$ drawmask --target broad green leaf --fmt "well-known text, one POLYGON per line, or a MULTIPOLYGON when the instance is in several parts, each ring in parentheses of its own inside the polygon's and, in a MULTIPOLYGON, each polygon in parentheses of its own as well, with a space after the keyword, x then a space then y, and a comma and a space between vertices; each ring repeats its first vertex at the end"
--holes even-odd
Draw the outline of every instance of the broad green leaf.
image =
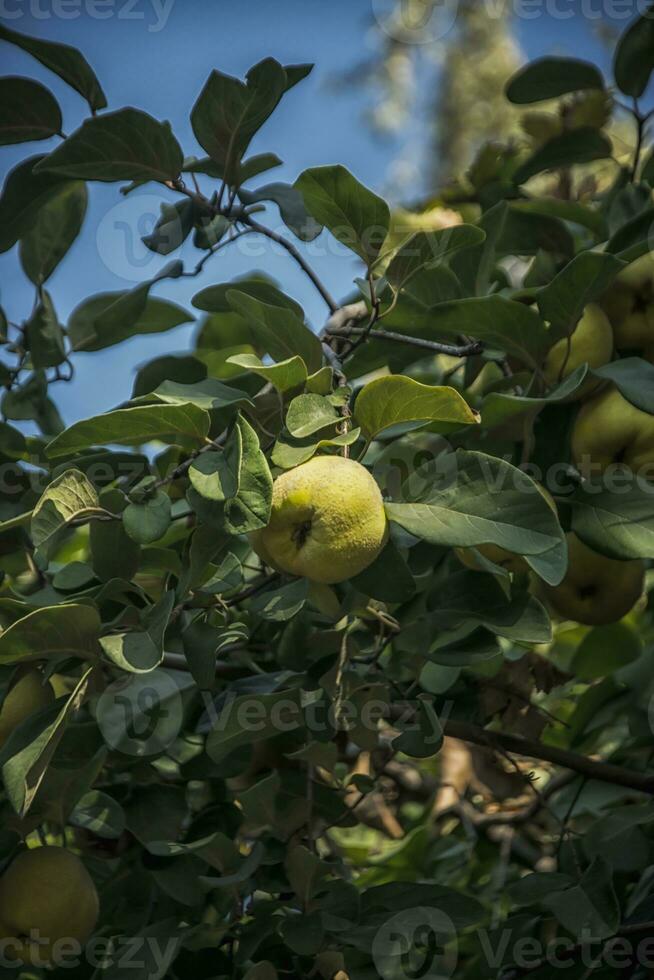
POLYGON ((96 657, 98 650, 98 638, 101 626, 99 615, 94 606, 78 604, 63 604, 56 606, 39 608, 15 622, 0 635, 0 664, 10 664, 33 660, 58 658, 73 656, 85 658, 96 657))
POLYGON ((61 132, 62 122, 61 111, 56 100, 49 90, 39 83, 31 79, 13 76, 0 78, 0 144, 12 144, 35 140, 47 139, 61 132))
POLYGON ((47 173, 34 173, 34 168, 37 163, 45 158, 41 156, 34 156, 24 160, 11 170, 6 178, 0 198, 0 253, 8 250, 24 235, 30 231, 41 208, 49 202, 61 189, 63 183, 60 177, 47 173))
POLYGON ((160 385, 166 381, 172 381, 183 384, 193 384, 206 379, 207 373, 207 368, 199 359, 191 355, 164 355, 149 361, 138 369, 134 383, 132 395, 133 399, 141 397, 152 392, 160 385))
POLYGON ((49 293, 41 289, 39 302, 25 327, 25 338, 30 354, 32 365, 37 370, 60 365, 66 358, 65 342, 62 328, 59 322, 49 293))
POLYGON ((165 332, 193 319, 184 309, 169 301, 148 296, 146 290, 144 296, 142 287, 137 287, 137 291, 123 291, 97 294, 83 301, 72 312, 68 325, 68 331, 73 349, 83 351, 97 351, 114 345, 135 335, 165 332))
POLYGON ((416 587, 414 578, 407 564, 399 550, 392 540, 389 540, 375 561, 362 572, 350 580, 350 584, 356 589, 375 599, 392 603, 408 601, 415 593, 416 587))
POLYGON ((361 433, 360 428, 354 428, 345 433, 320 437, 316 435, 307 437, 303 439, 296 439, 282 432, 273 448, 271 456, 273 464, 284 469, 291 469, 312 458, 320 449, 333 447, 337 449, 355 444, 361 433))
POLYGON ((190 384, 183 384, 172 381, 165 381, 152 392, 137 400, 141 402, 150 402, 154 400, 172 405, 190 404, 207 411, 214 409, 221 409, 239 405, 253 405, 252 401, 246 393, 238 388, 231 387, 214 378, 207 378, 201 381, 190 384))
POLYGON ((593 370, 592 374, 602 379, 611 381, 625 398, 636 407, 649 414, 654 414, 654 365, 640 357, 629 357, 620 359, 593 370))
POLYGON ((239 164, 252 139, 274 110, 285 92, 310 71, 311 66, 283 66, 273 58, 267 58, 254 66, 247 72, 245 82, 215 70, 209 76, 191 112, 191 121, 194 133, 201 146, 219 166, 221 175, 230 183, 237 184, 239 175, 239 164))
POLYGON ((24 435, 18 430, 3 421, 0 425, 0 453, 4 456, 13 459, 25 458, 27 443, 24 435))
MULTIPOLYGON (((626 95, 638 98, 642 96, 649 82, 654 65, 654 9, 649 3, 647 9, 628 27, 619 40, 614 57, 614 76, 619 89, 626 95)), ((642 10, 638 4, 637 9, 642 10)))
POLYGON ((525 183, 532 177, 544 171, 554 170, 609 157, 613 154, 610 140, 602 132, 590 127, 586 127, 569 131, 553 138, 533 153, 516 171, 513 178, 516 184, 525 183))
POLYGON ((182 151, 168 123, 161 123, 146 113, 132 108, 126 108, 89 119, 38 165, 36 173, 47 172, 80 179, 106 181, 129 180, 164 182, 177 179, 183 163, 182 151))
POLYGON ((568 336, 581 317, 586 305, 601 296, 624 266, 622 262, 610 254, 590 251, 582 251, 559 272, 549 284, 539 291, 537 300, 539 309, 543 318, 549 321, 554 331, 552 337, 568 336))
POLYGON ((598 69, 591 63, 567 57, 544 57, 530 63, 518 71, 509 81, 506 88, 506 97, 515 104, 525 104, 557 98, 568 93, 589 89, 604 89, 604 81, 598 69))
POLYGON ((503 392, 491 392, 485 397, 481 407, 481 416, 484 427, 489 429, 507 422, 523 414, 531 414, 535 415, 544 407, 549 404, 555 404, 564 402, 580 388, 589 373, 587 365, 581 365, 563 381, 548 392, 546 396, 540 398, 514 395, 503 392))
POLYGON ((65 44, 34 38, 10 29, 0 23, 0 39, 15 45, 34 57, 47 68, 56 74, 86 99, 93 113, 103 108, 108 104, 97 78, 85 58, 77 49, 65 44))
POLYGON ((539 366, 549 346, 548 334, 544 323, 537 312, 523 304, 497 295, 475 298, 469 298, 435 305, 427 311, 406 305, 401 300, 396 309, 384 322, 391 329, 419 336, 457 338, 463 334, 482 341, 493 349, 503 350, 508 354, 514 355, 534 367, 539 366))
POLYGON ((567 201, 556 198, 539 196, 528 200, 520 200, 511 203, 511 211, 521 212, 548 217, 553 217, 585 227, 594 233, 598 240, 604 240, 607 236, 607 231, 605 219, 601 213, 593 208, 575 201, 567 201))
POLYGON ((389 229, 390 213, 387 203, 363 185, 342 165, 310 168, 299 175, 294 185, 303 196, 307 210, 343 244, 354 251, 369 266, 377 259, 389 229))
POLYGON ((140 629, 128 632, 115 633, 100 638, 100 644, 105 655, 120 668, 131 673, 147 673, 155 669, 163 661, 163 646, 165 633, 175 601, 175 593, 171 590, 164 593, 159 601, 144 612, 141 618, 140 629))
POLYGON ((595 858, 589 868, 585 871, 578 884, 566 890, 552 893, 544 899, 542 904, 552 912, 561 925, 577 939, 586 936, 591 936, 597 941, 613 936, 620 925, 620 906, 612 883, 612 868, 604 858, 595 858))
MULTIPOLYGON (((506 224, 508 213, 507 201, 501 201, 480 215, 478 226, 465 226, 474 227, 483 234, 483 239, 455 256, 449 266, 456 276, 461 288, 455 296, 443 296, 444 301, 451 298, 457 299, 463 296, 482 296, 487 294, 497 262, 497 248, 506 224)), ((422 280, 431 283, 433 279, 432 275, 422 280)), ((439 301, 438 298, 426 305, 432 305, 439 301)))
POLYGON ((238 489, 240 459, 232 453, 218 452, 211 451, 200 454, 192 463, 188 472, 191 485, 204 499, 220 502, 235 496, 238 489))
POLYGON ((234 699, 227 699, 207 738, 206 751, 210 759, 215 762, 220 761, 239 747, 278 734, 280 715, 283 720, 285 732, 301 726, 303 719, 300 698, 301 692, 297 690, 286 690, 273 693, 249 693, 234 699), (252 724, 252 717, 256 715, 256 723, 252 724))
POLYGON ((625 261, 630 262, 651 250, 651 232, 654 219, 654 208, 648 208, 629 220, 614 232, 606 245, 606 251, 625 261))
MULTIPOLYGON (((244 277, 227 283, 222 283, 210 286, 202 290, 193 297, 192 302, 196 308, 212 313, 232 313, 233 307, 228 295, 230 291, 235 290, 265 304, 288 310, 304 321, 304 312, 301 306, 290 297, 278 289, 272 282, 265 278, 244 277)), ((232 337, 229 343, 241 342, 242 338, 232 337)))
POLYGON ((572 509, 572 529, 586 544, 598 551, 620 559, 651 558, 654 554, 654 497, 651 484, 628 473, 621 483, 617 476, 617 484, 602 481, 581 485, 567 501, 572 509))
POLYGON ((482 228, 467 224, 463 224, 430 232, 419 232, 406 241, 394 255, 385 273, 386 278, 396 289, 401 289, 419 272, 425 268, 429 269, 462 249, 482 244, 486 236, 482 228))
POLYGON ((303 359, 310 373, 318 370, 322 365, 322 349, 320 341, 292 309, 267 304, 235 288, 228 290, 226 297, 231 306, 247 322, 252 334, 270 356, 277 362, 296 355, 303 359))
POLYGON ((446 386, 425 385, 405 376, 397 375, 378 378, 365 385, 357 397, 354 408, 354 417, 368 439, 373 439, 380 433, 394 425, 410 421, 443 422, 465 425, 479 422, 479 415, 471 409, 456 389, 446 386))
POLYGON ((171 499, 163 490, 159 490, 141 502, 130 502, 123 512, 122 517, 125 530, 129 536, 133 540, 142 545, 150 544, 162 538, 170 526, 171 520, 171 499))
POLYGON ((497 246, 497 256, 526 255, 536 255, 542 251, 571 258, 575 252, 575 243, 573 235, 563 219, 552 214, 545 214, 539 211, 510 207, 497 246))
POLYGON ((288 228, 302 241, 311 241, 319 235, 322 230, 322 225, 315 221, 307 211, 302 194, 294 186, 281 182, 276 182, 261 186, 252 191, 240 189, 239 196, 245 205, 265 201, 272 201, 278 206, 282 219, 288 228))
POLYGON ((30 226, 20 238, 20 260, 24 271, 36 286, 45 282, 66 254, 80 232, 86 211, 88 195, 85 182, 80 181, 64 181, 59 184, 50 200, 45 203, 36 214, 30 226))
POLYGON ((576 651, 570 668, 575 676, 590 681, 607 676, 641 656, 643 649, 642 641, 637 631, 625 623, 619 622, 605 626, 595 627, 586 634, 576 651))
POLYGON ((447 580, 435 589, 427 622, 427 630, 436 637, 444 630, 454 630, 462 626, 482 626, 494 633, 517 643, 545 643, 551 640, 552 633, 550 619, 541 603, 527 592, 520 592, 508 598, 495 577, 474 571, 460 571, 448 576, 447 580))
POLYGON ((56 539, 60 531, 74 521, 89 519, 106 513, 101 506, 97 493, 93 485, 83 473, 76 469, 69 469, 57 478, 46 488, 33 510, 31 524, 31 536, 36 549, 47 549, 49 544, 56 539))
POLYGON ((72 454, 96 445, 109 444, 136 445, 167 437, 179 438, 202 442, 208 435, 210 420, 206 411, 191 403, 146 405, 116 410, 75 423, 50 443, 45 450, 49 458, 72 454))
POLYGON ((286 416, 286 426, 291 436, 297 439, 303 439, 330 426, 334 426, 341 418, 337 410, 326 397, 315 394, 301 394, 292 400, 289 404, 286 416))
POLYGON ((251 600, 250 607, 251 611, 266 620, 279 621, 291 620, 303 608, 308 596, 309 586, 307 580, 302 578, 258 594, 251 600))
POLYGON ((428 478, 418 469, 411 474, 403 489, 403 496, 412 502, 386 503, 387 516, 415 536, 436 545, 470 547, 491 543, 524 556, 533 569, 551 584, 559 584, 565 574, 567 563, 567 552, 564 535, 557 516, 535 482, 523 472, 505 461, 482 453, 459 450, 439 456, 436 461, 436 473, 430 471, 428 478))
POLYGON ((307 370, 303 359, 297 354, 281 362, 270 364, 265 364, 254 354, 234 354, 227 358, 227 362, 231 363, 262 376, 282 393, 298 388, 303 386, 307 379, 307 370))
POLYGON ((261 449, 256 432, 240 413, 224 451, 233 470, 238 473, 238 488, 236 494, 225 501, 225 526, 228 533, 241 534, 266 526, 270 517, 273 481, 265 455, 261 449))
POLYGON ((46 771, 68 724, 79 710, 85 700, 92 672, 97 668, 90 666, 78 681, 72 693, 63 706, 57 700, 48 713, 44 713, 45 727, 41 726, 41 731, 33 731, 33 735, 2 767, 3 780, 12 806, 19 816, 24 817, 31 807, 38 790, 46 775, 46 771))

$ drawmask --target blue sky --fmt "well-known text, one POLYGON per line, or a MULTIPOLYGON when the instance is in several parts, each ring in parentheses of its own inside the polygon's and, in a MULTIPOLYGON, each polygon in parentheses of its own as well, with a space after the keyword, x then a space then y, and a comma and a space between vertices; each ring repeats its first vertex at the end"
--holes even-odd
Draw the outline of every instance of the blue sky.
MULTIPOLYGON (((132 104, 170 123, 186 154, 200 153, 187 118, 189 110, 213 67, 240 76, 262 57, 272 56, 284 63, 315 61, 314 73, 291 92, 250 147, 252 152, 275 151, 285 164, 261 180, 292 180, 306 167, 339 161, 374 190, 387 192, 392 165, 408 138, 420 153, 420 125, 416 122, 397 140, 379 140, 363 125, 362 114, 372 94, 353 85, 335 90, 329 82, 372 54, 379 39, 374 29, 375 10, 383 18, 388 0, 3 0, 0 19, 12 29, 80 47, 101 81, 112 109, 132 104)), ((128 288, 154 274, 167 260, 147 252, 138 240, 151 226, 163 194, 152 184, 124 199, 117 184, 93 183, 83 234, 47 284, 63 324, 78 302, 95 292, 128 288)), ((136 367, 154 356, 187 349, 194 327, 190 324, 170 333, 134 339, 98 354, 75 354, 76 378, 70 385, 57 384, 54 395, 67 423, 107 409, 129 396, 136 367)), ((607 69, 607 55, 594 33, 595 13, 607 5, 591 0, 544 0, 540 7, 532 0, 515 22, 516 36, 527 59, 553 52, 594 59, 607 69)), ((191 296, 203 287, 263 266, 304 306, 309 321, 318 328, 324 319, 324 306, 302 274, 286 256, 252 241, 248 253, 227 251, 209 262, 199 278, 161 284, 152 295, 170 298, 190 310, 191 296)), ((52 90, 62 107, 65 131, 70 134, 84 119, 87 107, 80 97, 28 55, 1 42, 2 72, 38 78, 52 90)), ((16 249, 0 256, 0 301, 10 320, 22 321, 32 309, 33 289, 21 272, 16 249)), ((334 295, 345 295, 359 269, 343 251, 336 252, 322 236, 312 248, 316 267, 334 295)), ((49 149, 48 142, 0 147, 1 176, 24 157, 49 149)), ((188 241, 179 255, 190 269, 199 255, 188 241)))

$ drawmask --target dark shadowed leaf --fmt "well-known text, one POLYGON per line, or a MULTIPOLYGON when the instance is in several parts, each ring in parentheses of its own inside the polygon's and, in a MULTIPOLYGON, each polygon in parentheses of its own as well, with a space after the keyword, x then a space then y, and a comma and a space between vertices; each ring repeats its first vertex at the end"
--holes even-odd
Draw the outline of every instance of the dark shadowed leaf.
POLYGON ((70 248, 80 232, 86 211, 88 195, 85 182, 80 181, 64 181, 56 188, 52 197, 37 212, 29 227, 20 238, 20 257, 22 266, 26 274, 36 286, 46 281, 70 248))
POLYGON ((587 127, 566 132, 559 136, 555 137, 539 148, 518 168, 514 175, 515 184, 523 184, 534 176, 542 172, 590 162, 594 160, 610 157, 612 153, 612 146, 610 141, 604 134, 593 128, 587 127))
MULTIPOLYGON (((643 94, 648 84, 654 65, 654 8, 650 3, 647 8, 627 29, 620 38, 615 54, 614 63, 614 74, 618 86, 624 94, 638 98, 643 94)), ((643 9, 637 5, 637 9, 643 9)))
POLYGON ((160 122, 144 112, 131 108, 126 108, 87 120, 55 150, 41 161, 38 172, 45 172, 89 180, 109 181, 124 180, 151 181, 171 181, 179 175, 183 162, 182 151, 167 122, 160 122))
POLYGON ((61 131, 62 121, 61 113, 58 103, 49 90, 39 83, 30 79, 19 77, 0 77, 0 144, 11 144, 50 138, 61 131))
POLYGON ((532 62, 518 71, 507 84, 506 95, 511 102, 518 104, 526 104, 556 98, 571 92, 587 89, 604 89, 604 81, 598 69, 591 63, 571 58, 553 57, 544 57, 532 62))
POLYGON ((12 43, 34 57, 46 67, 55 73, 87 100, 92 111, 96 111, 105 107, 107 103, 104 93, 93 71, 84 57, 77 49, 65 44, 34 38, 10 29, 0 23, 0 39, 12 43))

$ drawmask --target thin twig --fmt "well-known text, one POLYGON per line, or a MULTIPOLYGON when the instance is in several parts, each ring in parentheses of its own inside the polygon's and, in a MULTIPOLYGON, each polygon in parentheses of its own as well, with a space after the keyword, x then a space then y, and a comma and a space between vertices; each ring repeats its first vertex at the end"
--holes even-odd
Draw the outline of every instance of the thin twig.
POLYGON ((441 354, 457 357, 467 357, 481 353, 483 346, 480 342, 475 341, 462 345, 452 345, 385 330, 370 329, 358 327, 348 327, 342 330, 327 332, 328 339, 348 339, 348 335, 362 335, 371 338, 406 344, 441 354))

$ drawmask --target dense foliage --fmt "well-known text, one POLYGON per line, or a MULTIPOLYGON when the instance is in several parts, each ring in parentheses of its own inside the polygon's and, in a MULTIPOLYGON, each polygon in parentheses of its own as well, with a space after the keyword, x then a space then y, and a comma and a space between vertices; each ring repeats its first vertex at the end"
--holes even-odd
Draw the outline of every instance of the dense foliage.
MULTIPOLYGON (((550 57, 523 68, 506 88, 510 103, 524 107, 524 141, 483 146, 466 174, 427 215, 397 213, 340 165, 311 168, 290 185, 260 177, 281 162, 274 153, 247 154, 251 140, 311 67, 260 61, 241 81, 214 70, 191 109, 193 132, 206 157, 185 156, 169 125, 135 108, 110 109, 94 71, 77 50, 0 28, 0 40, 22 47, 86 98, 91 114, 78 130, 64 137, 59 105, 41 82, 1 78, 0 143, 60 139, 50 152, 29 156, 8 174, 0 199, 0 249, 13 248, 36 297, 23 322, 1 320, 0 525, 0 808, 0 936, 21 943, 23 968, 1 942, 0 976, 230 978, 510 978, 650 976, 654 966, 653 708, 654 622, 648 599, 654 542, 654 265, 652 246, 654 163, 642 100, 654 65, 654 18, 644 12, 618 42, 612 88, 592 64, 550 57), (257 543, 270 522, 274 480, 321 455, 365 465, 383 494, 389 533, 378 556, 354 576, 334 575, 327 546, 310 581, 257 543), (47 281, 83 230, 88 181, 124 182, 123 194, 150 182, 162 191, 161 216, 144 243, 166 257, 191 236, 199 256, 193 269, 172 257, 153 278, 128 290, 89 296, 62 326, 47 281), (158 357, 138 370, 131 401, 65 428, 56 409, 56 383, 71 377, 77 352, 103 350, 141 333, 163 333, 193 318, 188 310, 155 296, 158 282, 201 274, 215 280, 193 296, 199 319, 193 351, 158 357), (254 234, 300 265, 325 302, 325 323, 309 327, 302 307, 259 268, 233 282, 221 282, 219 253, 254 234), (304 246, 318 237, 359 260, 360 276, 334 300, 304 246), (633 122, 635 145, 618 158, 606 130, 623 97, 633 122), (37 956, 38 932, 50 941, 37 956)), ((315 513, 332 500, 340 465, 323 478, 315 513)))

